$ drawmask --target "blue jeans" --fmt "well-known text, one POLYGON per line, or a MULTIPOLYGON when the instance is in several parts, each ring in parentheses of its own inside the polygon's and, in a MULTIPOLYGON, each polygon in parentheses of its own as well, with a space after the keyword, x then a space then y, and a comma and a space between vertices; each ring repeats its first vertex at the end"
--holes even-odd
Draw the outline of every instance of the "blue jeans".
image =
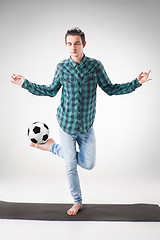
POLYGON ((79 179, 77 169, 77 164, 81 167, 89 170, 93 168, 95 164, 96 154, 96 144, 94 132, 93 127, 91 127, 88 132, 84 134, 80 134, 78 131, 77 134, 73 135, 68 134, 65 132, 60 128, 59 129, 61 143, 61 147, 60 145, 55 143, 51 146, 49 151, 59 156, 60 157, 65 159, 66 170, 70 188, 71 193, 74 200, 74 203, 82 203, 82 196, 81 192, 79 179), (79 151, 76 150, 76 143, 77 141, 79 147, 79 151))

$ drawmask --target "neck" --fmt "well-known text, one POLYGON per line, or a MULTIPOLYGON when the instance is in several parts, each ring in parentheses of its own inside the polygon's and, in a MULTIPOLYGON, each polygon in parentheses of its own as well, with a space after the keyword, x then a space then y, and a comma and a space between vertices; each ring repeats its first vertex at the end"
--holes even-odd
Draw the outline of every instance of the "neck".
POLYGON ((84 56, 83 52, 82 55, 81 55, 77 57, 71 56, 72 60, 77 63, 80 63, 82 60, 84 56))

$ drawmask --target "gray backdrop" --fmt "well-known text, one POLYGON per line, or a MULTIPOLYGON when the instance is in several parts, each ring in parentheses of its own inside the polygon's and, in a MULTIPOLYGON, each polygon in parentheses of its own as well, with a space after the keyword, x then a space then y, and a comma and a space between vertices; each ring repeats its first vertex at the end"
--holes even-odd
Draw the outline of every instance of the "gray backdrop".
POLYGON ((69 56, 64 43, 64 36, 68 28, 79 26, 86 34, 87 44, 84 51, 87 56, 95 58, 101 61, 105 67, 107 73, 113 83, 123 83, 134 80, 140 72, 152 70, 151 75, 152 81, 146 83, 131 94, 111 97, 105 94, 99 87, 97 93, 97 111, 94 126, 97 143, 97 160, 95 168, 91 171, 84 170, 79 168, 79 174, 85 203, 122 203, 137 202, 160 203, 159 187, 160 177, 159 173, 160 169, 159 124, 160 117, 159 112, 159 59, 160 41, 159 26, 160 18, 159 14, 160 6, 159 1, 90 1, 64 1, 60 0, 54 1, 44 0, 38 1, 18 1, 0 0, 0 48, 0 64, 1 87, 0 91, 1 109, 1 116, 0 120, 1 126, 0 177, 0 200, 12 201, 53 202, 72 202, 65 172, 64 160, 53 155, 30 147, 27 135, 27 129, 32 122, 39 121, 45 122, 50 127, 50 135, 59 143, 58 126, 56 118, 56 110, 60 102, 61 91, 53 98, 35 96, 15 85, 10 82, 12 73, 24 75, 28 80, 36 83, 49 85, 52 81, 57 63, 69 56))

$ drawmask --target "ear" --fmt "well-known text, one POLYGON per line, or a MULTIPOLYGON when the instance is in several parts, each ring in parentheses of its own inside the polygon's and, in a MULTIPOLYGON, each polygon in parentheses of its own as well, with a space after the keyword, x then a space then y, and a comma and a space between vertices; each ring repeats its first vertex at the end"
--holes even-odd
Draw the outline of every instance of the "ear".
POLYGON ((86 45, 86 40, 83 45, 83 49, 86 45))

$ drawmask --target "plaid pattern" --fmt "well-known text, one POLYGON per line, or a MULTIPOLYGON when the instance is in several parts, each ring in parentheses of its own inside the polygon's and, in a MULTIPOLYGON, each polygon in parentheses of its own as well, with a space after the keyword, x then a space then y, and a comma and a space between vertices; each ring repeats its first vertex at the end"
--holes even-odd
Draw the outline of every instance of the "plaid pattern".
POLYGON ((93 124, 95 118, 96 104, 96 92, 97 84, 109 95, 115 95, 126 94, 131 92, 141 85, 138 81, 137 78, 131 82, 122 84, 112 84, 103 66, 100 61, 85 56, 80 63, 76 63, 70 58, 63 61, 58 64, 56 70, 55 75, 53 81, 49 86, 32 83, 25 79, 22 87, 26 89, 33 94, 40 96, 47 96, 54 97, 62 86, 61 103, 57 110, 57 118, 60 126, 63 130, 69 134, 76 134, 78 130, 81 133, 86 133, 90 128, 93 124))

